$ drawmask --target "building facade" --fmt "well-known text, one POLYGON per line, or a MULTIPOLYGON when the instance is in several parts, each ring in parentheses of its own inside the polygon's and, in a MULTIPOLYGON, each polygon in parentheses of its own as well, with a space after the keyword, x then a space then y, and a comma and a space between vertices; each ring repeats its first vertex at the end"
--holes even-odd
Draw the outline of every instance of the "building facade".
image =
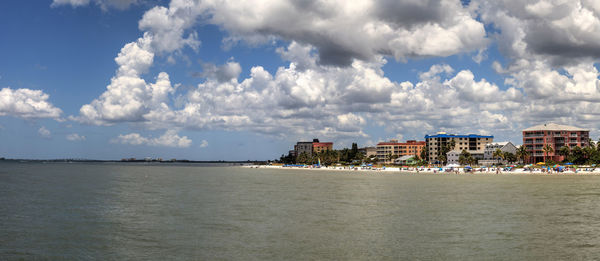
MULTIPOLYGON (((447 160, 447 164, 460 164, 459 160, 462 153, 462 151, 455 150, 451 150, 446 154, 447 160)), ((484 152, 482 151, 472 151, 468 153, 470 153, 471 157, 475 159, 476 160, 478 164, 480 164, 479 162, 483 161, 484 157, 484 152)))
POLYGON ((503 152, 503 153, 507 152, 509 153, 516 154, 517 149, 515 145, 510 142, 495 142, 485 145, 483 160, 479 162, 480 165, 489 166, 501 164, 508 164, 507 160, 503 160, 499 157, 494 157, 494 151, 499 150, 503 152))
POLYGON ((313 142, 313 153, 317 154, 325 151, 332 150, 333 150, 333 142, 313 142))
POLYGON ((425 146, 425 142, 423 141, 409 140, 403 143, 401 143, 396 140, 391 140, 388 142, 381 142, 377 144, 377 148, 376 155, 379 162, 386 164, 390 164, 394 163, 394 158, 411 155, 415 156, 419 156, 421 152, 425 146))
POLYGON ((399 165, 409 165, 417 163, 417 160, 415 155, 405 155, 407 156, 402 156, 394 160, 394 164, 399 165))
POLYGON ((566 146, 573 149, 575 146, 584 147, 589 145, 589 130, 577 127, 557 124, 553 123, 548 123, 528 128, 522 131, 523 135, 523 144, 530 155, 526 159, 527 163, 545 162, 546 158, 557 162, 564 160, 564 157, 557 154, 561 147, 566 146), (553 150, 545 154, 544 149, 545 145, 550 145, 553 150))
POLYGON ((308 156, 312 156, 313 150, 313 142, 297 142, 297 143, 294 147, 294 149, 296 157, 297 157, 304 153, 308 155, 308 156))
POLYGON ((358 152, 364 154, 366 158, 370 158, 377 155, 377 147, 363 147, 365 148, 360 148, 359 147, 358 152))
POLYGON ((428 161, 431 163, 439 163, 439 156, 445 146, 448 146, 454 141, 455 146, 447 151, 456 151, 461 152, 464 150, 468 151, 472 155, 479 155, 483 156, 483 152, 486 144, 493 142, 493 136, 489 136, 472 134, 465 135, 449 134, 443 132, 439 132, 435 135, 426 135, 425 138, 428 151, 428 161))
MULTIPOLYGON (((310 157, 314 154, 317 154, 321 152, 329 150, 333 150, 333 142, 320 142, 319 139, 313 139, 313 141, 311 142, 297 142, 296 146, 295 144, 294 146, 293 155, 296 157, 300 156, 303 153, 310 157)), ((292 151, 290 151, 290 154, 292 154, 292 151)))

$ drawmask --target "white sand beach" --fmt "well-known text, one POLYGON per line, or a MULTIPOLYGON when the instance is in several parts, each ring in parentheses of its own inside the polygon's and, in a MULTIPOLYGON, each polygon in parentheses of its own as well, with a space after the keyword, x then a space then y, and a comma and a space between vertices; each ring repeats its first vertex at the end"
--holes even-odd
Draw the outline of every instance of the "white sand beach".
POLYGON ((391 174, 396 173, 427 174, 470 174, 474 175, 479 174, 519 175, 600 175, 600 168, 566 168, 560 172, 550 169, 550 172, 545 168, 534 168, 530 169, 522 168, 512 168, 510 169, 490 167, 476 167, 468 171, 463 168, 458 168, 454 167, 450 168, 442 167, 384 167, 379 168, 373 167, 355 167, 351 168, 347 166, 337 166, 317 167, 307 166, 303 167, 297 166, 265 165, 249 165, 242 167, 247 168, 286 169, 295 170, 320 171, 341 171, 367 173, 387 173, 391 174))

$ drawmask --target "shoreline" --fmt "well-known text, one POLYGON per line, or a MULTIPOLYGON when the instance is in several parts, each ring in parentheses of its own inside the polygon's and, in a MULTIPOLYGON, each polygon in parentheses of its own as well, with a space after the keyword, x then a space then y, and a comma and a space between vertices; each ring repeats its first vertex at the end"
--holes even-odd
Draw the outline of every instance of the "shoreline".
POLYGON ((521 168, 510 171, 501 171, 496 174, 496 168, 474 168, 474 171, 465 172, 463 168, 449 170, 437 168, 419 168, 419 170, 412 168, 390 167, 373 169, 361 168, 357 168, 351 169, 347 167, 323 167, 319 168, 305 167, 290 167, 267 165, 251 165, 247 166, 239 166, 245 168, 270 169, 291 170, 324 171, 338 171, 362 173, 369 173, 394 174, 398 173, 403 174, 415 174, 438 175, 445 175, 449 174, 456 175, 476 175, 480 174, 487 175, 532 175, 555 176, 600 176, 600 169, 577 169, 577 173, 571 170, 560 172, 553 171, 551 172, 543 172, 542 169, 536 169, 533 171, 525 170, 521 168))

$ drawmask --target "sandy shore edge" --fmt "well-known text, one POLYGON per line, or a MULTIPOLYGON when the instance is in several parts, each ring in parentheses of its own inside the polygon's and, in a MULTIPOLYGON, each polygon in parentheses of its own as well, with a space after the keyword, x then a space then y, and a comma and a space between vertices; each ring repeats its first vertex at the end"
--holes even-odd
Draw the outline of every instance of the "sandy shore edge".
POLYGON ((541 168, 533 171, 525 170, 521 168, 515 169, 511 171, 501 171, 497 174, 495 168, 483 168, 483 171, 480 171, 480 168, 475 168, 475 171, 465 172, 462 168, 452 171, 446 171, 446 169, 439 170, 439 168, 419 168, 418 172, 415 168, 406 168, 390 167, 374 169, 358 168, 351 169, 347 167, 328 167, 314 168, 292 167, 265 165, 250 165, 241 167, 245 168, 268 169, 295 170, 318 171, 340 171, 362 173, 382 173, 391 174, 396 173, 419 174, 461 174, 474 175, 479 174, 494 175, 498 174, 503 175, 564 175, 590 176, 588 175, 596 176, 600 175, 600 169, 577 169, 577 171, 570 170, 561 172, 542 172, 541 168))

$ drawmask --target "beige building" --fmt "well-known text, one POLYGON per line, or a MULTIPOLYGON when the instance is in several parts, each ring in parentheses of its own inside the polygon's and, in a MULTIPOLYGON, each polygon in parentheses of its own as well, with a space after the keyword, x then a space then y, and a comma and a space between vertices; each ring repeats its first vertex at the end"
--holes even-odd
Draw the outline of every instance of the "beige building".
POLYGON ((377 147, 366 147, 362 148, 359 148, 359 152, 366 156, 364 157, 370 158, 377 155, 377 147))
POLYGON ((443 132, 439 132, 435 135, 426 135, 425 138, 428 150, 428 161, 431 163, 439 163, 438 157, 444 146, 454 141, 455 147, 450 149, 450 151, 456 151, 461 152, 465 150, 472 154, 483 154, 486 144, 493 142, 493 136, 488 136, 472 134, 465 135, 449 134, 443 132))
POLYGON ((414 156, 419 156, 422 150, 425 146, 425 141, 408 140, 407 142, 401 143, 396 140, 391 140, 387 142, 381 142, 377 144, 377 149, 376 154, 379 162, 386 164, 390 164, 394 163, 395 158, 409 155, 414 156), (392 158, 388 158, 391 154, 392 158))

